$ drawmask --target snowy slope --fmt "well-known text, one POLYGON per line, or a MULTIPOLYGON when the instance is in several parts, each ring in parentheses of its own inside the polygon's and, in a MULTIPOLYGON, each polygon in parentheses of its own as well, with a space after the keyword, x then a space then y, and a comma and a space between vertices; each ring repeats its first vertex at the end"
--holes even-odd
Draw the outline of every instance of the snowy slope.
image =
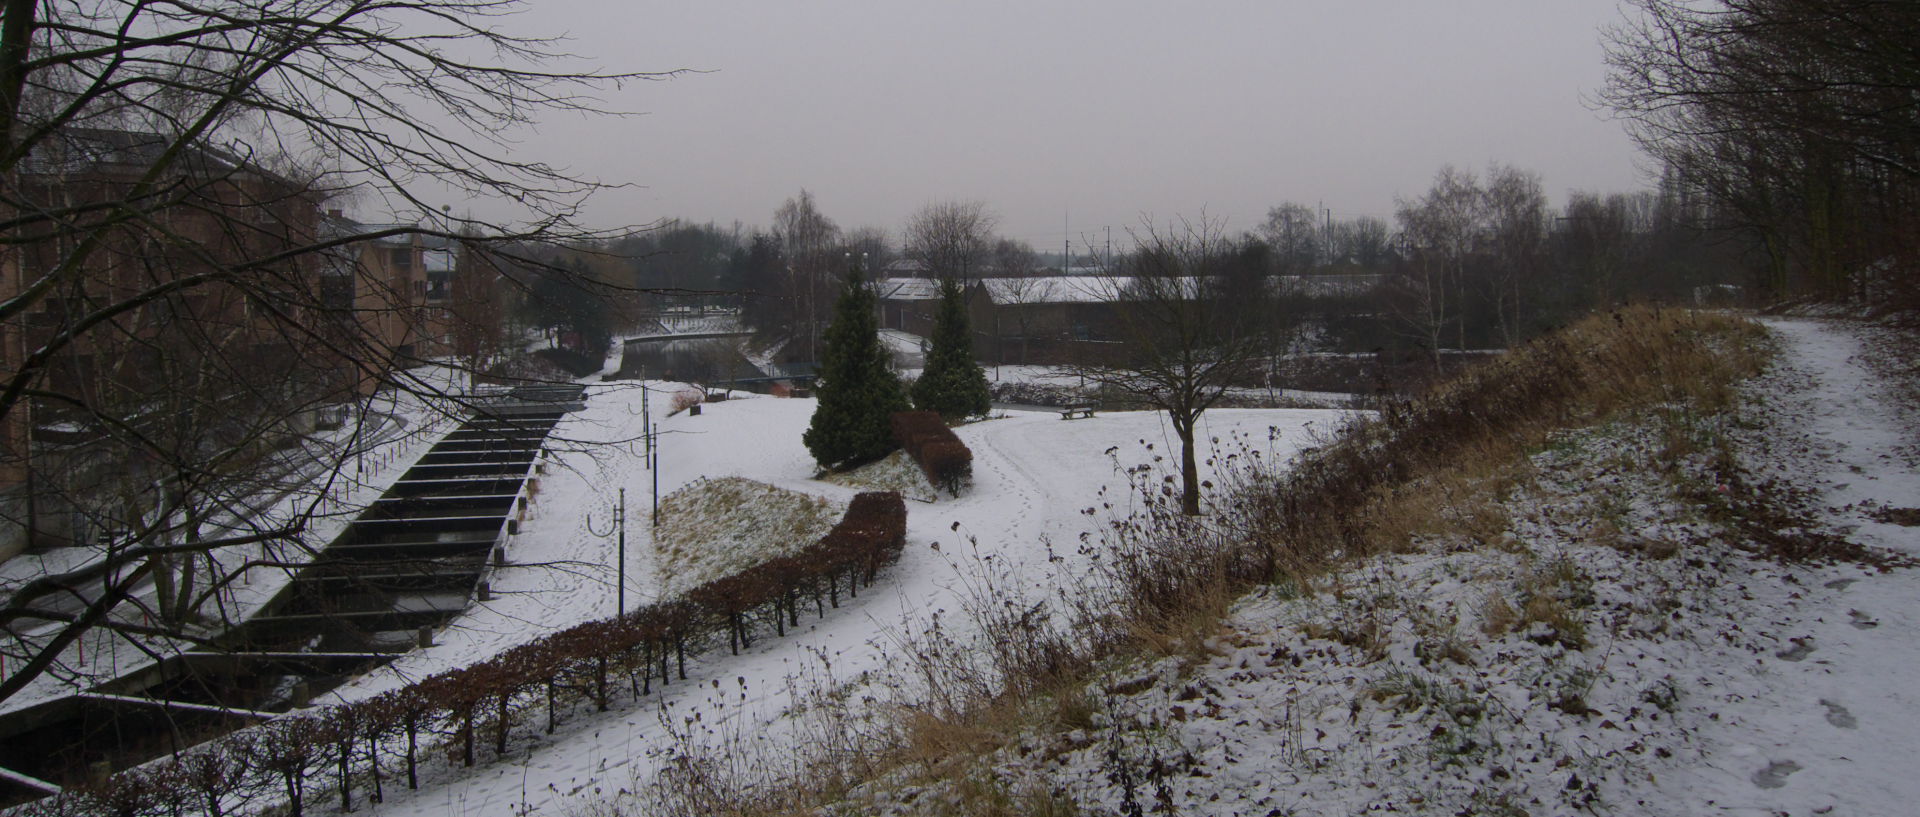
MULTIPOLYGON (((1439 814, 1892 815, 1915 814, 1920 792, 1913 756, 1920 704, 1909 675, 1920 662, 1920 572, 1858 563, 1781 563, 1736 530, 1720 528, 1686 496, 1715 491, 1696 461, 1672 458, 1671 438, 1647 422, 1626 422, 1569 435, 1533 457, 1532 475, 1503 502, 1506 534, 1492 548, 1444 538, 1328 576, 1306 594, 1269 587, 1244 599, 1202 651, 1114 669, 1093 686, 1084 727, 1035 731, 991 760, 994 784, 1009 792, 1038 792, 1102 812, 1236 815, 1398 813, 1439 814)), ((1755 384, 1747 420, 1694 429, 1740 440, 1749 474, 1812 492, 1815 529, 1898 554, 1920 555, 1920 533, 1884 511, 1920 508, 1913 417, 1889 401, 1887 387, 1864 363, 1856 325, 1774 320, 1783 359, 1755 384)), ((940 815, 957 807, 951 780, 921 786, 877 785, 858 808, 875 813, 940 815)))
MULTIPOLYGON (((990 573, 1018 576, 1034 594, 1057 593, 1061 572, 1074 569, 1074 558, 1055 559, 1050 544, 1070 558, 1105 485, 1124 497, 1126 478, 1117 470, 1168 451, 1171 437, 1158 413, 1116 413, 1067 422, 1050 412, 1013 414, 956 429, 975 453, 975 485, 959 497, 910 503, 908 551, 871 591, 783 639, 766 637, 741 656, 710 655, 689 668, 691 677, 622 712, 576 714, 555 735, 514 749, 514 760, 459 775, 436 764, 420 792, 388 790, 386 803, 367 806, 379 814, 458 814, 528 809, 551 815, 650 779, 667 751, 690 741, 777 747, 792 724, 780 716, 817 683, 883 671, 900 634, 938 618, 949 629, 969 626, 958 617, 969 584, 990 573)), ((457 621, 430 649, 415 651, 376 674, 337 691, 340 699, 359 698, 442 669, 478 660, 533 636, 613 612, 610 542, 593 531, 605 531, 617 488, 628 490, 628 604, 646 603, 658 592, 646 522, 654 474, 643 466, 641 393, 633 384, 597 386, 584 409, 555 431, 575 443, 555 452, 527 523, 509 549, 514 564, 494 579, 495 598, 457 621)), ((668 385, 651 383, 650 404, 662 435, 658 491, 663 496, 700 476, 741 476, 838 500, 849 499, 856 489, 821 481, 799 440, 816 402, 773 398, 732 400, 704 406, 701 416, 663 416, 668 385)), ((1274 426, 1274 453, 1283 456, 1344 416, 1341 412, 1297 410, 1222 410, 1207 414, 1207 432, 1224 439, 1239 431, 1265 442, 1274 426)))

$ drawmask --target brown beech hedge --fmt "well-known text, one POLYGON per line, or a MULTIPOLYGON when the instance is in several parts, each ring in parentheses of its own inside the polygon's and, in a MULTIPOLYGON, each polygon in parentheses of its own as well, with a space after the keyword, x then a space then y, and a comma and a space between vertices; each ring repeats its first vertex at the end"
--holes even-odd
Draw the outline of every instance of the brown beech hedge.
POLYGON ((955 496, 971 477, 971 452, 948 427, 937 412, 925 411, 896 412, 890 417, 891 427, 896 441, 919 465, 931 483, 955 496))
POLYGON ((473 766, 487 749, 495 759, 506 754, 516 731, 538 728, 551 734, 559 718, 584 704, 604 712, 623 687, 634 697, 650 694, 652 684, 686 679, 686 658, 717 647, 722 636, 735 654, 768 628, 783 635, 808 607, 820 617, 873 582, 880 568, 897 560, 905 544, 906 507, 897 492, 867 492, 855 496, 842 520, 825 536, 792 556, 775 559, 703 585, 678 598, 644 606, 620 618, 586 622, 510 649, 488 660, 440 673, 364 701, 295 712, 180 753, 20 807, 16 815, 141 817, 201 813, 214 817, 268 810, 299 817, 319 786, 345 810, 355 809, 357 797, 378 803, 389 784, 418 788, 420 766, 438 753, 450 763, 473 766))

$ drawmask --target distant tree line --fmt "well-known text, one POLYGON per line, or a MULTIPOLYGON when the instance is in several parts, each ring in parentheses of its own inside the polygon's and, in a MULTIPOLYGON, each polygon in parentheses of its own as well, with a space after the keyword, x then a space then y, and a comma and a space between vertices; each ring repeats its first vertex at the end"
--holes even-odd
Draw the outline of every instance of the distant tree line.
MULTIPOLYGON (((1437 357, 1446 349, 1506 348, 1596 310, 1631 301, 1720 303, 1765 296, 1766 244, 1738 226, 1738 216, 1670 174, 1656 190, 1613 193, 1576 191, 1557 207, 1546 198, 1537 173, 1495 162, 1482 173, 1451 166, 1440 169, 1425 192, 1397 202, 1391 220, 1371 215, 1352 217, 1294 202, 1277 203, 1253 229, 1220 237, 1248 255, 1235 263, 1273 284, 1260 303, 1275 312, 1274 350, 1401 351, 1437 357)), ((908 275, 965 284, 984 277, 1013 278, 1000 292, 1012 304, 1037 294, 1018 282, 1065 270, 1045 267, 1030 243, 996 235, 994 216, 983 202, 939 201, 910 213, 897 233, 874 227, 843 231, 804 189, 777 208, 769 229, 667 221, 652 231, 581 249, 577 260, 589 277, 647 293, 643 310, 674 306, 738 310, 743 321, 781 361, 820 362, 823 336, 846 271, 858 265, 872 281, 898 262, 908 275)), ((1134 249, 1099 258, 1107 273, 1127 270, 1134 249)))
POLYGON ((1920 4, 1874 0, 1633 0, 1638 14, 1607 34, 1609 80, 1602 99, 1629 121, 1634 138, 1668 170, 1674 196, 1705 208, 1713 225, 1738 232, 1762 260, 1752 281, 1769 297, 1842 298, 1912 306, 1918 294, 1913 273, 1920 231, 1911 215, 1920 198, 1920 50, 1914 47, 1914 31, 1920 31, 1920 4))

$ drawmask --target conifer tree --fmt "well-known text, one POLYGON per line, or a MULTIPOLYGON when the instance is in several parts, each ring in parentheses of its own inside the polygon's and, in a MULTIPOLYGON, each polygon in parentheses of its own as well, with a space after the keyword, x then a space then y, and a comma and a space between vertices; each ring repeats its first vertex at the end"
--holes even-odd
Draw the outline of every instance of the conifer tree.
POLYGON ((955 278, 942 279, 940 302, 936 313, 930 349, 922 375, 912 388, 912 396, 917 407, 923 410, 936 411, 949 421, 988 413, 991 399, 985 373, 974 358, 970 330, 962 288, 955 278))
POLYGON ((892 413, 909 409, 906 392, 889 367, 889 358, 878 337, 875 296, 857 267, 848 272, 831 324, 824 333, 817 389, 819 403, 802 440, 818 463, 825 468, 847 467, 876 459, 896 448, 889 425, 892 413))

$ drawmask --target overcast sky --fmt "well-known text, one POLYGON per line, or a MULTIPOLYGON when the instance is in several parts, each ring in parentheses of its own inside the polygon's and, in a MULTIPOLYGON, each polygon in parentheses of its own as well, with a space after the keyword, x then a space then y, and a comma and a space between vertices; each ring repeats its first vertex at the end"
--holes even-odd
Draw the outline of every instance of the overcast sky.
POLYGON ((1648 184, 1622 128, 1583 102, 1604 80, 1598 29, 1620 18, 1615 0, 1108 2, 608 2, 604 0, 536 0, 516 29, 568 32, 573 50, 609 70, 701 69, 710 72, 635 86, 609 97, 610 106, 646 113, 630 119, 547 122, 529 151, 603 180, 644 186, 595 199, 591 218, 604 225, 669 217, 764 226, 782 201, 804 187, 840 226, 898 229, 913 210, 935 199, 982 200, 999 216, 1000 231, 1049 250, 1141 222, 1204 211, 1236 230, 1255 227, 1275 202, 1326 203, 1336 218, 1364 214, 1391 217, 1395 196, 1417 196, 1444 163, 1476 168, 1498 161, 1537 171, 1556 206, 1570 190, 1627 190, 1648 184))

